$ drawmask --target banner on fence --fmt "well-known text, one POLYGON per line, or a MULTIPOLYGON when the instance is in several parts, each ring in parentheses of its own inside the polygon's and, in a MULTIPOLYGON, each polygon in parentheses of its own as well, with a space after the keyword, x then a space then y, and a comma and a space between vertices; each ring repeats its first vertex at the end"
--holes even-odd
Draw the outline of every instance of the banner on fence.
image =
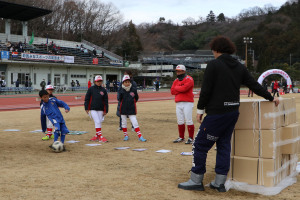
POLYGON ((98 58, 93 58, 93 64, 96 64, 97 66, 98 62, 98 58))
POLYGON ((35 60, 39 60, 56 61, 60 61, 64 62, 64 56, 55 55, 41 54, 24 53, 22 53, 21 56, 22 59, 35 60))
POLYGON ((64 62, 67 63, 74 63, 74 56, 64 56, 64 62))
POLYGON ((9 51, 1 51, 1 59, 4 60, 8 60, 9 58, 9 51))

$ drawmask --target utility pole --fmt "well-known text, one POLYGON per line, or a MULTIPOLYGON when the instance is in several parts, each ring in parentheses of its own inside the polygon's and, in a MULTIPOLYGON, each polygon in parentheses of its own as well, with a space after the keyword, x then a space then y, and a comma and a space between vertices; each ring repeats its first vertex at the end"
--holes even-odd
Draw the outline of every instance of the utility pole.
POLYGON ((291 66, 291 58, 292 54, 290 52, 290 68, 291 66))

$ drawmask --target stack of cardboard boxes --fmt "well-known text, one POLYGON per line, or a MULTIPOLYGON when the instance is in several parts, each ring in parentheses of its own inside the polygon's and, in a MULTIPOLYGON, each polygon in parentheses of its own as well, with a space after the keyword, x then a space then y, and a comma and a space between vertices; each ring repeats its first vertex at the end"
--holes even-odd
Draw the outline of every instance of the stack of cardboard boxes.
POLYGON ((272 187, 278 184, 286 177, 296 173, 297 159, 298 161, 297 153, 300 152, 300 125, 296 121, 296 104, 294 98, 286 98, 281 100, 277 108, 273 102, 260 99, 246 100, 241 100, 240 109, 240 115, 233 134, 232 143, 232 149, 231 170, 228 176, 237 182, 245 182, 252 185, 261 185, 267 187, 272 187))

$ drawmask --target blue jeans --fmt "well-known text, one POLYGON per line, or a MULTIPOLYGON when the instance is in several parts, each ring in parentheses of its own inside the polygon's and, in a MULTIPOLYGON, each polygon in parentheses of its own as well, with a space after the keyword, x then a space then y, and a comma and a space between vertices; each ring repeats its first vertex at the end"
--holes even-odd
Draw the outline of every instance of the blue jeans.
POLYGON ((207 115, 204 119, 198 131, 198 133, 193 144, 193 157, 194 155, 193 166, 191 171, 197 174, 204 174, 206 171, 206 163, 207 153, 212 147, 216 142, 217 148, 216 162, 215 173, 223 175, 227 175, 230 167, 231 140, 232 134, 239 115, 239 111, 229 112, 229 113, 213 115, 207 115))

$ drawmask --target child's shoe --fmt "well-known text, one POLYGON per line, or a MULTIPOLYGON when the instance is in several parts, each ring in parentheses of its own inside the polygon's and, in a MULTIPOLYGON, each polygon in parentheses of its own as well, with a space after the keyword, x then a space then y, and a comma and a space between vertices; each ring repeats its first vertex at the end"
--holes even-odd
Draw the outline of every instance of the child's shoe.
POLYGON ((103 138, 99 139, 99 142, 103 142, 104 143, 108 142, 108 141, 105 137, 101 137, 103 138))
POLYGON ((145 142, 148 141, 141 136, 139 139, 139 141, 145 142))
POLYGON ((128 141, 129 139, 128 135, 127 137, 126 135, 124 138, 124 141, 128 141))
POLYGON ((54 134, 51 134, 51 135, 50 139, 54 139, 54 134))
MULTIPOLYGON (((44 141, 46 141, 50 139, 48 135, 45 136, 41 139, 44 141)), ((52 136, 51 135, 51 137, 52 137, 52 136)), ((54 136, 53 137, 54 139, 54 136)))
POLYGON ((91 141, 99 141, 99 139, 97 135, 94 136, 94 137, 89 140, 91 141))

